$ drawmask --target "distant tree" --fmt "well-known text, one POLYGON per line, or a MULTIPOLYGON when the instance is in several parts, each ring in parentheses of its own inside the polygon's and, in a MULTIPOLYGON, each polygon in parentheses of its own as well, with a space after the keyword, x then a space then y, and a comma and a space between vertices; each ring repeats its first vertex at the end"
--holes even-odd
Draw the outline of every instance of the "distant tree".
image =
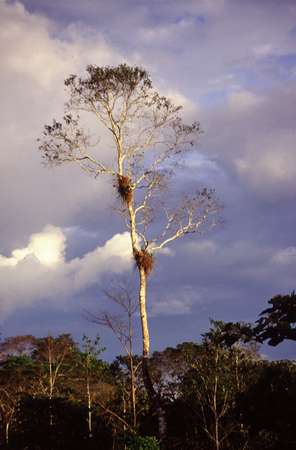
POLYGON ((285 340, 291 340, 296 341, 296 295, 294 290, 290 295, 278 295, 270 299, 268 302, 271 306, 260 313, 260 317, 255 328, 255 335, 260 342, 263 342, 267 340, 269 345, 275 346, 284 341, 285 340))
POLYGON ((202 426, 211 449, 219 450, 222 448, 225 440, 229 439, 232 433, 236 431, 238 424, 227 421, 229 411, 231 408, 236 389, 235 378, 235 374, 231 366, 228 352, 217 346, 213 345, 208 345, 204 348, 201 347, 201 352, 199 356, 192 365, 192 369, 194 393, 197 396, 202 426))
MULTIPOLYGON (((221 321, 211 321, 211 329, 203 335, 202 344, 182 344, 186 363, 181 366, 186 368, 183 374, 179 368, 179 375, 181 382, 178 389, 173 389, 178 395, 177 405, 182 412, 187 430, 188 448, 196 449, 231 450, 244 448, 247 440, 247 430, 235 412, 236 399, 238 395, 246 389, 253 376, 252 367, 257 364, 259 358, 252 346, 239 347, 237 337, 229 339, 225 332, 237 330, 237 326, 233 327, 221 321)), ((179 421, 183 420, 180 416, 179 421)))
MULTIPOLYGON (((16 417, 21 398, 25 395, 36 395, 37 387, 36 366, 28 355, 13 356, 11 355, 1 362, 0 371, 0 415, 3 429, 2 436, 2 444, 5 442, 7 446, 10 441, 10 433, 12 426, 14 426, 16 422, 16 417)), ((13 338, 9 338, 11 344, 13 338)))
POLYGON ((21 335, 19 336, 14 336, 5 338, 0 344, 0 362, 4 361, 12 356, 30 356, 35 348, 35 337, 31 335, 21 335))
POLYGON ((208 332, 203 335, 204 340, 228 349, 230 349, 237 345, 242 346, 246 344, 255 343, 254 333, 252 324, 241 322, 231 322, 217 321, 211 319, 210 322, 212 326, 208 332))
POLYGON ((195 150, 195 142, 200 133, 200 126, 198 122, 188 125, 183 123, 180 113, 181 107, 175 105, 167 98, 160 95, 153 87, 148 72, 138 67, 130 67, 124 64, 117 67, 107 67, 87 66, 87 76, 83 78, 72 75, 64 82, 70 94, 62 123, 54 120, 52 124, 46 126, 40 144, 40 148, 46 161, 51 164, 73 162, 79 165, 81 169, 95 177, 102 175, 110 175, 118 194, 122 201, 121 212, 127 224, 131 240, 131 250, 139 275, 139 306, 142 329, 143 361, 142 367, 145 386, 159 418, 159 431, 162 439, 165 435, 165 420, 161 402, 154 389, 149 376, 148 363, 150 348, 146 301, 147 279, 153 268, 154 254, 176 240, 189 234, 199 233, 217 222, 216 215, 219 208, 212 190, 202 189, 190 195, 185 195, 179 201, 176 189, 164 198, 160 193, 166 187, 183 156, 195 150), (112 155, 105 155, 105 160, 100 154, 82 125, 78 114, 90 113, 99 125, 107 130, 111 139, 112 155))
POLYGON ((36 367, 30 358, 35 348, 35 338, 31 335, 22 335, 4 338, 0 345, 0 413, 4 429, 5 442, 8 444, 11 427, 15 421, 16 413, 21 397, 28 392, 32 394, 36 393, 37 388, 36 377, 36 367))
POLYGON ((18 450, 22 448, 29 448, 33 450, 48 449, 84 448, 88 450, 94 450, 100 440, 104 449, 112 448, 112 439, 116 444, 119 440, 117 436, 112 437, 113 429, 98 403, 98 398, 105 403, 105 397, 115 401, 114 394, 116 388, 109 372, 109 365, 97 358, 102 349, 98 341, 94 342, 85 337, 81 351, 68 333, 55 337, 50 336, 38 338, 31 336, 17 336, 4 339, 0 345, 0 447, 18 450), (95 439, 89 439, 91 433, 95 439))
POLYGON ((259 359, 258 350, 259 345, 254 335, 254 326, 248 323, 238 322, 235 323, 231 322, 217 321, 210 319, 211 327, 209 331, 203 334, 203 342, 206 344, 229 351, 229 355, 232 360, 232 364, 235 374, 237 389, 239 391, 241 387, 241 376, 239 372, 244 371, 246 362, 250 360, 255 361, 259 359))
POLYGON ((39 381, 40 393, 46 396, 50 399, 52 399, 57 388, 63 390, 62 379, 67 377, 66 372, 71 370, 71 354, 77 347, 71 336, 68 334, 62 334, 57 337, 49 336, 41 338, 35 338, 35 349, 32 354, 32 359, 37 362, 40 371, 39 376, 39 381))
MULTIPOLYGON (((3 342, 0 366, 0 447, 9 450, 18 449, 43 450, 78 448, 94 450, 99 447, 108 450, 159 449, 159 442, 154 438, 157 428, 157 416, 146 401, 145 390, 140 386, 137 402, 137 413, 144 404, 144 410, 138 415, 136 432, 124 411, 119 386, 128 373, 129 361, 127 356, 118 357, 111 365, 100 359, 101 349, 100 342, 85 338, 81 349, 76 346, 70 335, 65 334, 52 339, 21 336, 7 338, 3 342), (60 363, 50 397, 49 365, 48 346, 51 352, 52 374, 60 363), (65 353, 69 345, 71 350, 65 353)), ((160 352, 154 352, 150 360, 151 381, 157 394, 162 398, 168 425, 167 448, 181 450, 290 450, 295 449, 296 368, 293 361, 269 361, 260 359, 244 342, 242 348, 236 343, 225 346, 224 333, 227 324, 221 321, 212 321, 210 330, 204 334, 202 343, 186 342, 160 352)))
POLYGON ((63 383, 67 378, 72 369, 71 364, 71 355, 76 346, 72 338, 69 334, 62 334, 57 337, 49 336, 42 338, 35 338, 35 348, 32 354, 32 358, 36 365, 38 372, 38 394, 48 398, 49 412, 49 422, 51 426, 54 421, 53 411, 51 407, 54 397, 63 394, 68 383, 63 383))
POLYGON ((104 371, 105 367, 104 363, 98 358, 105 349, 101 344, 99 335, 93 340, 84 334, 82 342, 82 351, 78 351, 76 354, 76 359, 78 363, 78 370, 80 383, 78 383, 78 389, 83 383, 86 395, 87 403, 87 414, 88 434, 89 438, 93 438, 93 416, 95 401, 101 386, 102 372, 104 371))
MULTIPOLYGON (((138 308, 138 303, 135 298, 131 285, 130 280, 125 278, 117 278, 110 281, 109 287, 104 290, 105 296, 109 302, 116 306, 119 312, 111 312, 107 310, 101 310, 95 313, 87 312, 87 318, 98 325, 108 328, 112 332, 119 342, 128 359, 127 364, 129 375, 129 400, 131 415, 131 426, 136 428, 137 424, 137 413, 136 398, 137 384, 136 382, 138 370, 141 364, 134 355, 134 316, 138 308)), ((121 357, 119 362, 125 364, 125 358, 121 357)), ((123 401, 125 405, 125 394, 123 391, 123 401)))

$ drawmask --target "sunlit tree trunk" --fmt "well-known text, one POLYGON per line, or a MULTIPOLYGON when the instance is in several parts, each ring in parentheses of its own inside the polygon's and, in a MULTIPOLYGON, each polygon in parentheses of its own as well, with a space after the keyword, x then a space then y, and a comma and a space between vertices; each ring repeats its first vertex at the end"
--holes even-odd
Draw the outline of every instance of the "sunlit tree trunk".
POLYGON ((51 427, 53 424, 52 404, 53 392, 54 388, 53 369, 52 352, 51 343, 51 339, 52 338, 48 337, 48 353, 49 373, 49 423, 51 427))
POLYGON ((87 375, 86 386, 87 393, 88 411, 88 430, 89 438, 92 438, 92 401, 91 397, 90 386, 89 375, 87 375))
POLYGON ((147 313, 146 303, 147 283, 147 276, 143 267, 139 267, 139 277, 140 281, 139 292, 139 302, 140 312, 142 331, 143 358, 148 358, 150 351, 150 339, 148 326, 147 313))
POLYGON ((165 412, 161 404, 161 400, 154 388, 149 369, 150 342, 150 338, 148 325, 146 300, 147 294, 147 271, 145 267, 137 257, 138 253, 143 250, 138 248, 137 241, 137 233, 135 216, 135 212, 133 204, 133 194, 128 202, 128 207, 130 223, 130 231, 132 250, 137 265, 139 276, 139 303, 141 323, 142 333, 142 363, 143 379, 146 390, 153 408, 158 417, 158 427, 159 437, 162 443, 162 447, 166 437, 166 428, 167 430, 165 412))
POLYGON ((130 361, 130 365, 131 381, 131 394, 130 392, 131 397, 131 401, 132 417, 133 426, 136 427, 137 423, 137 419, 136 400, 136 389, 135 385, 136 379, 135 381, 134 365, 131 357, 130 361))
POLYGON ((219 427, 219 415, 217 405, 218 381, 219 383, 218 375, 218 371, 219 355, 218 350, 216 350, 215 361, 215 375, 214 382, 213 403, 214 423, 214 432, 215 450, 219 450, 220 448, 219 427))
POLYGON ((132 415, 132 423, 134 428, 136 427, 137 423, 136 397, 136 383, 135 370, 133 352, 133 327, 132 316, 131 301, 129 301, 128 316, 128 329, 129 337, 128 335, 129 341, 129 355, 128 353, 129 361, 129 367, 131 379, 130 388, 130 399, 132 415))
POLYGON ((5 440, 7 446, 9 443, 9 433, 10 423, 11 422, 7 421, 5 427, 5 440))

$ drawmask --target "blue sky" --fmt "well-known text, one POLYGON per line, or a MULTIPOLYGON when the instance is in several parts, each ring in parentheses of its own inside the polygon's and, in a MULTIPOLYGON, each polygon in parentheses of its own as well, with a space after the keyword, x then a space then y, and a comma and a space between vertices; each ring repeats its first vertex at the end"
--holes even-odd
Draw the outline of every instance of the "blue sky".
MULTIPOLYGON (((163 94, 184 105, 184 120, 199 120, 204 131, 199 144, 200 156, 197 161, 188 161, 180 183, 185 190, 193 189, 195 185, 214 187, 224 207, 223 224, 207 235, 182 241, 173 246, 171 254, 158 256, 156 273, 151 277, 149 291, 149 308, 153 350, 185 340, 197 339, 208 328, 208 318, 253 321, 272 295, 291 292, 295 287, 296 245, 295 230, 296 214, 294 205, 296 190, 295 116, 296 84, 296 6, 294 1, 193 0, 123 1, 29 0, 18 2, 1 0, 0 5, 0 41, 2 58, 1 83, 1 106, 2 146, 0 157, 1 190, 0 245, 0 288, 1 326, 3 335, 70 331, 79 339, 83 333, 102 333, 110 358, 120 350, 110 334, 85 321, 82 316, 84 309, 94 310, 104 303, 101 292, 111 273, 126 274, 128 270, 135 276, 127 255, 118 263, 117 245, 123 252, 129 247, 120 219, 111 211, 115 204, 114 193, 105 180, 88 178, 76 168, 67 166, 56 170, 43 169, 36 142, 45 123, 62 114, 65 97, 62 80, 71 73, 83 73, 87 64, 116 65, 124 62, 141 65, 149 71, 155 85, 163 94), (55 268, 49 267, 39 255, 49 238, 57 263, 55 268)), ((293 356, 294 350, 289 343, 275 349, 264 348, 265 353, 279 357, 293 356)))

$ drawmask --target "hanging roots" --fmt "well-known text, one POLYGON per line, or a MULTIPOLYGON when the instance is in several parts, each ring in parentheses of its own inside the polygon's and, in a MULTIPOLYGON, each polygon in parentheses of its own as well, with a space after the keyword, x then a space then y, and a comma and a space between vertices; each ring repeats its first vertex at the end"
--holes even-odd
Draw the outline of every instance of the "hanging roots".
POLYGON ((147 276, 150 274, 153 268, 153 256, 148 251, 144 249, 145 250, 135 251, 134 253, 134 257, 138 268, 143 268, 147 276))
POLYGON ((128 204, 131 201, 132 197, 132 192, 131 181, 130 177, 117 174, 117 190, 119 194, 119 195, 124 202, 128 204))

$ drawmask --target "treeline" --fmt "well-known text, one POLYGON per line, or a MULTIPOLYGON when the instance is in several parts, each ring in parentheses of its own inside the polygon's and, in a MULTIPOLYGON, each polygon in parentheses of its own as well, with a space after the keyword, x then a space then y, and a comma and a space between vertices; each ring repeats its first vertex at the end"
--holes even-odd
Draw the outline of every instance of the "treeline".
MULTIPOLYGON (((258 341, 268 340, 274 346, 286 338, 295 339, 295 293, 289 296, 279 296, 270 300, 271 307, 264 311, 255 326, 239 323, 225 323, 221 321, 212 321, 209 331, 203 335, 200 342, 186 342, 153 354, 148 362, 152 381, 166 414, 167 432, 166 448, 184 450, 291 450, 296 448, 296 364, 292 361, 269 361, 262 358, 258 350, 258 341)), ((142 379, 141 358, 129 353, 125 356, 119 356, 111 363, 102 360, 103 349, 99 338, 93 340, 84 336, 82 345, 78 345, 68 333, 56 337, 50 336, 39 338, 30 335, 10 337, 2 340, 0 344, 0 382, 1 448, 22 450, 77 449, 123 450, 158 449, 159 444, 156 438, 158 430, 157 418, 151 405, 142 379)))

